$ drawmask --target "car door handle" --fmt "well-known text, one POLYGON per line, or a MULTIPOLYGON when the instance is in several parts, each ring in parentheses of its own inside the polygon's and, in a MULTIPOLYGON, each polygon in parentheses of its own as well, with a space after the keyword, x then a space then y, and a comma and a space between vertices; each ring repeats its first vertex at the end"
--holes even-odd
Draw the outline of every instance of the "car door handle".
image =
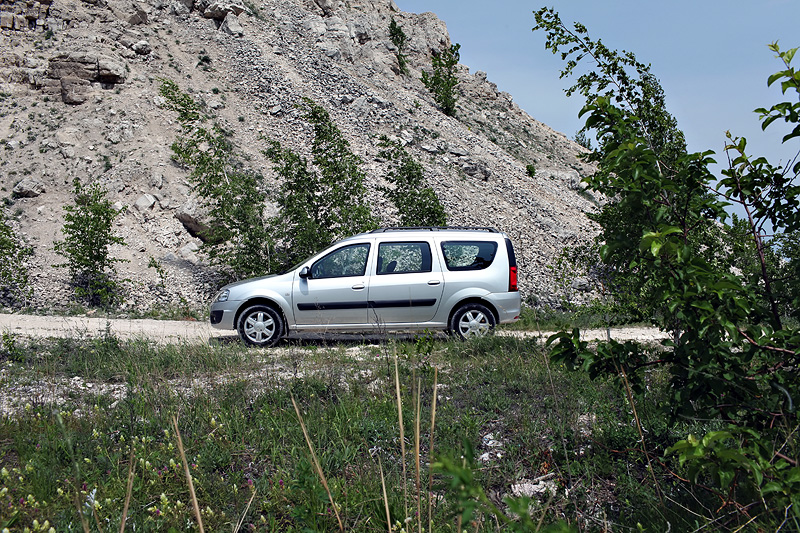
POLYGON ((365 287, 366 286, 362 283, 358 283, 360 284, 353 285, 352 288, 354 290, 363 290, 365 287))
POLYGON ((441 282, 441 280, 430 280, 428 283, 428 285, 435 286, 440 284, 441 282))

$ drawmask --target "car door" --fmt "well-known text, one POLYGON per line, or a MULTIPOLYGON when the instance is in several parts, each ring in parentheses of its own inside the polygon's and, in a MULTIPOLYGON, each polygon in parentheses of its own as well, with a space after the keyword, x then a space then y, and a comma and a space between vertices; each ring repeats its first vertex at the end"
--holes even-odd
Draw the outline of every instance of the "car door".
POLYGON ((370 312, 369 320, 379 325, 423 323, 432 320, 439 306, 444 286, 444 280, 438 260, 432 252, 432 244, 428 241, 415 241, 383 240, 377 242, 377 250, 374 273, 371 278, 368 293, 370 312))
POLYGON ((367 323, 367 293, 368 283, 367 268, 371 243, 363 242, 340 246, 308 265, 307 277, 296 276, 293 285, 293 308, 296 325, 301 328, 334 327, 346 325, 363 325, 367 323))

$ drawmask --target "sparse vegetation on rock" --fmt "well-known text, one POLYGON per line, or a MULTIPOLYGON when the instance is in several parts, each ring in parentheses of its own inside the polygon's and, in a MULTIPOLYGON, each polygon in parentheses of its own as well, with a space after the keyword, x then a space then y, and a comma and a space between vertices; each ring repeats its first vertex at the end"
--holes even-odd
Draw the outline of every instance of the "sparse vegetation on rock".
POLYGON ((397 59, 398 69, 401 74, 408 74, 408 60, 405 53, 405 47, 408 39, 401 26, 396 21, 393 16, 390 22, 389 29, 390 39, 392 43, 396 48, 395 58, 397 59))
POLYGON ((178 114, 181 134, 171 146, 176 158, 190 169, 189 178, 195 191, 209 212, 208 229, 200 235, 204 250, 215 264, 229 271, 234 279, 240 279, 262 275, 272 271, 275 265, 274 244, 265 210, 266 192, 263 176, 245 165, 230 138, 230 134, 217 123, 206 124, 213 118, 207 117, 199 104, 170 80, 163 80, 159 91, 167 103, 167 107, 178 114))
POLYGON ((216 122, 227 136, 243 166, 265 176, 265 216, 276 215, 274 196, 281 181, 262 152, 265 138, 278 140, 284 148, 312 161, 310 129, 296 105, 306 96, 323 106, 362 163, 367 201, 388 225, 400 222, 386 197, 379 190, 389 162, 378 158, 380 135, 400 138, 410 156, 425 165, 425 186, 436 192, 451 224, 491 224, 510 234, 520 254, 520 287, 543 303, 557 304, 546 264, 565 242, 581 241, 593 234, 592 223, 581 213, 593 205, 571 188, 590 168, 575 158, 580 149, 566 137, 532 119, 490 81, 491 74, 456 68, 459 121, 445 120, 418 76, 431 68, 430 51, 452 46, 444 23, 432 14, 403 13, 383 1, 362 3, 326 2, 323 10, 314 2, 268 0, 240 11, 236 5, 169 1, 133 5, 117 0, 78 3, 66 10, 62 0, 30 7, 23 0, 13 0, 2 13, 26 13, 6 18, 2 29, 6 53, 0 55, 0 114, 1 186, 14 197, 15 227, 35 251, 29 262, 32 307, 61 309, 72 297, 65 270, 49 268, 60 259, 52 251, 62 223, 61 206, 71 201, 72 178, 98 177, 113 203, 131 207, 115 221, 115 230, 131 245, 119 252, 129 262, 118 266, 128 291, 124 305, 144 312, 153 302, 145 288, 160 283, 158 273, 146 267, 151 256, 160 262, 169 280, 161 296, 176 304, 184 299, 199 308, 213 295, 222 276, 237 276, 207 255, 198 236, 211 227, 210 214, 189 179, 189 167, 177 161, 169 146, 182 131, 160 91, 162 77, 170 77, 212 118, 203 125, 210 130, 216 122), (407 37, 402 49, 410 76, 397 76, 398 59, 387 28, 392 18, 407 37), (530 161, 537 161, 537 181, 519 179, 530 161), (237 19, 242 31, 227 33, 222 24, 237 19))

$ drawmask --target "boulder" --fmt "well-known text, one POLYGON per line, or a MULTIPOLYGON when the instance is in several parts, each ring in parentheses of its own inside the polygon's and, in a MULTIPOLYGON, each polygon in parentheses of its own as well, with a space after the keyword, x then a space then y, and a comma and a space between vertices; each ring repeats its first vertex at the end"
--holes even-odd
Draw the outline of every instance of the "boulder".
POLYGON ((14 28, 14 20, 15 18, 13 13, 8 12, 0 12, 0 29, 8 29, 10 30, 14 28))
POLYGON ((484 163, 469 161, 462 165, 462 169, 465 174, 471 177, 481 178, 484 181, 488 181, 489 177, 491 177, 491 172, 487 166, 484 163))
POLYGON ((45 193, 45 186, 40 180, 31 177, 27 177, 14 186, 12 193, 14 197, 21 198, 30 198, 37 197, 44 193, 45 193))
POLYGON ((185 16, 189 14, 192 8, 186 6, 183 2, 173 2, 170 6, 170 14, 181 17, 185 16))
POLYGON ((179 220, 187 231, 193 236, 201 238, 201 240, 210 233, 210 227, 201 220, 205 214, 195 199, 190 199, 177 210, 174 217, 179 220))
POLYGON ((203 17, 223 21, 230 12, 238 16, 240 14, 245 11, 243 5, 222 1, 216 0, 218 1, 213 1, 203 10, 203 17))
POLYGON ((14 15, 14 29, 18 31, 24 31, 30 28, 28 20, 24 15, 14 15))
POLYGON ((141 40, 133 44, 131 48, 136 54, 142 55, 146 55, 150 53, 152 49, 149 43, 145 40, 141 40))
POLYGON ((190 242, 181 248, 179 252, 180 257, 187 261, 196 262, 197 260, 196 252, 200 251, 199 250, 199 246, 194 242, 190 242))
POLYGON ((329 16, 332 12, 335 6, 336 0, 314 0, 318 7, 322 10, 324 15, 329 16))
POLYGON ((126 66, 124 62, 105 56, 98 56, 98 63, 97 80, 106 83, 123 83, 125 80, 127 72, 126 66))
POLYGON ((134 204, 134 207, 140 212, 142 212, 150 210, 156 202, 156 198, 152 195, 148 194, 144 194, 138 198, 134 204))
POLYGON ((134 8, 133 13, 128 17, 127 22, 132 25, 148 24, 148 15, 141 6, 135 5, 134 8))
POLYGON ((126 67, 124 62, 108 57, 85 51, 76 51, 57 55, 49 61, 48 77, 55 79, 62 79, 66 77, 73 77, 88 81, 97 81, 105 83, 122 83, 126 76, 126 67))
POLYGON ((237 16, 233 12, 229 12, 226 16, 219 29, 224 32, 230 35, 235 36, 241 36, 245 33, 241 25, 237 16))
POLYGON ((49 66, 49 76, 55 79, 60 79, 66 77, 74 77, 86 80, 93 80, 97 77, 98 65, 97 55, 86 52, 70 52, 68 53, 60 54, 50 59, 49 66))
POLYGON ((82 104, 88 99, 90 90, 90 85, 89 81, 73 76, 66 76, 61 78, 61 96, 62 100, 65 104, 76 105, 82 104))

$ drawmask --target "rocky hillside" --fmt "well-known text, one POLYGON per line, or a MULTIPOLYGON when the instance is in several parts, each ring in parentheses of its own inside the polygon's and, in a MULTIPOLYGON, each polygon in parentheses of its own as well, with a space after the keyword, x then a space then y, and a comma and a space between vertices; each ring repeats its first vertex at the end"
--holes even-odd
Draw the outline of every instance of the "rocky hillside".
POLYGON ((129 261, 118 268, 130 292, 126 305, 144 308, 186 301, 198 304, 210 298, 218 283, 198 252, 199 241, 186 229, 201 215, 186 179, 187 172, 171 161, 170 145, 178 131, 173 114, 165 109, 157 88, 168 77, 212 110, 253 164, 272 179, 277 179, 262 154, 263 137, 280 140, 286 147, 308 154, 310 131, 294 107, 305 96, 324 106, 364 161, 376 214, 390 225, 394 217, 391 206, 377 191, 386 167, 377 156, 377 138, 384 134, 400 139, 425 168, 428 181, 437 192, 453 224, 496 226, 509 234, 517 246, 525 296, 550 302, 556 282, 547 266, 563 246, 583 239, 593 231, 584 214, 596 201, 580 187, 580 178, 589 170, 577 158, 581 147, 526 114, 482 73, 461 65, 457 117, 443 116, 419 79, 422 68, 430 68, 431 55, 451 44, 446 27, 433 13, 401 13, 392 0, 254 0, 240 5, 233 0, 0 0, 0 195, 16 227, 36 250, 30 265, 35 287, 34 305, 59 308, 69 301, 65 270, 51 267, 60 260, 51 249, 62 236, 63 205, 71 200, 72 179, 101 181, 118 207, 128 206, 115 227, 128 244, 113 251, 129 261), (388 28, 392 16, 408 36, 409 75, 399 74, 388 28), (153 257, 164 267, 167 283, 160 287, 157 270, 147 267, 153 257), (529 163, 537 168, 532 179, 525 170, 529 163))

